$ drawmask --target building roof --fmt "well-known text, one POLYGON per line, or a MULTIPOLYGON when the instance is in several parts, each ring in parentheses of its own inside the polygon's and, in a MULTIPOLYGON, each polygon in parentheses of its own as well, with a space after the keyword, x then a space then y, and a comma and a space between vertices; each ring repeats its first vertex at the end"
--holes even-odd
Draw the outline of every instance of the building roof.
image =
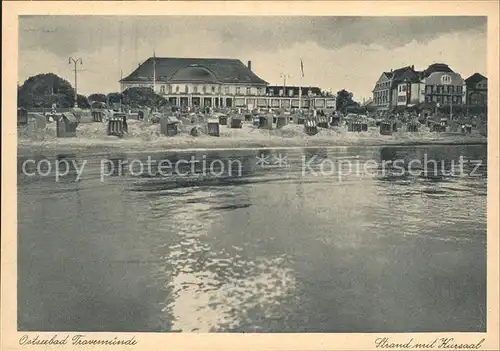
POLYGON ((382 72, 392 81, 391 86, 391 90, 398 84, 405 81, 413 83, 416 83, 429 76, 435 72, 445 72, 454 73, 454 71, 447 65, 443 63, 436 63, 430 65, 427 69, 423 71, 419 71, 415 70, 413 65, 400 68, 393 70, 389 72, 382 72))
POLYGON ((478 83, 483 80, 487 80, 487 78, 481 74, 479 73, 474 73, 474 74, 467 78, 465 81, 467 85, 473 85, 478 83))
POLYGON ((390 79, 392 78, 393 74, 393 72, 391 71, 389 72, 383 72, 384 76, 385 75, 390 79))
POLYGON ((434 63, 436 64, 431 64, 427 69, 423 71, 423 77, 427 77, 431 75, 432 73, 439 72, 454 73, 454 71, 447 65, 443 63, 434 63))
POLYGON ((160 82, 162 81, 183 82, 187 81, 192 82, 225 83, 244 83, 263 84, 267 85, 268 83, 259 77, 238 59, 198 58, 190 58, 150 57, 129 75, 119 82, 146 81, 153 81, 153 66, 155 61, 156 67, 156 79, 160 82))
POLYGON ((421 72, 417 71, 414 70, 414 66, 407 66, 395 70, 391 72, 392 84, 391 88, 392 88, 398 84, 405 81, 413 83, 419 82, 421 77, 421 72))

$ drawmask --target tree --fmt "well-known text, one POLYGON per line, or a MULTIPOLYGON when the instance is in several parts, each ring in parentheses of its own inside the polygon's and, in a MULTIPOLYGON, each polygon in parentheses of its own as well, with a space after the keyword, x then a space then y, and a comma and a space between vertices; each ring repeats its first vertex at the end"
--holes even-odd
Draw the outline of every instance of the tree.
MULTIPOLYGON (((75 91, 69 82, 52 73, 45 73, 36 75, 29 78, 18 89, 18 106, 28 108, 38 107, 47 108, 51 108, 54 103, 60 108, 74 107, 74 93, 75 91)), ((86 97, 79 95, 78 100, 77 99, 79 107, 85 108, 88 104, 86 97)))
POLYGON ((159 95, 154 92, 151 88, 143 87, 133 87, 126 89, 123 93, 123 98, 122 103, 126 105, 133 106, 139 106, 160 107, 166 105, 167 103, 166 99, 159 95))
POLYGON ((90 104, 86 96, 78 94, 77 97, 77 103, 79 108, 87 109, 90 108, 90 104))
POLYGON ((95 93, 88 96, 88 100, 90 103, 95 102, 101 102, 106 103, 107 101, 107 97, 105 94, 99 93, 95 93))
POLYGON ((117 92, 115 92, 107 94, 106 99, 107 104, 112 105, 110 104, 116 103, 120 103, 120 102, 122 98, 122 94, 117 92))
POLYGON ((359 107, 359 103, 355 102, 353 99, 353 94, 345 89, 341 89, 343 90, 338 91, 336 97, 336 104, 337 110, 338 110, 345 113, 346 112, 348 107, 352 108, 355 107, 359 107))

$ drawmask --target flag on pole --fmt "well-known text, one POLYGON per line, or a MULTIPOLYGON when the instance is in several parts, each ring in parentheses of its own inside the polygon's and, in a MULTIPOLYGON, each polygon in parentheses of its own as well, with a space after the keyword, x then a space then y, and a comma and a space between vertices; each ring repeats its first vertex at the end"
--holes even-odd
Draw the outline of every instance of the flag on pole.
POLYGON ((304 77, 304 71, 303 62, 301 58, 300 63, 301 61, 301 69, 302 77, 304 77))

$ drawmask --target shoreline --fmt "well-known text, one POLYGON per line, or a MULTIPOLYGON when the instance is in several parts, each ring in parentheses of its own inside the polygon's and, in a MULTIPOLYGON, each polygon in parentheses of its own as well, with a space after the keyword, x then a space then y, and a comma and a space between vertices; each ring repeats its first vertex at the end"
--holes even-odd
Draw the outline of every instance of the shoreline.
POLYGON ((44 141, 35 141, 27 139, 19 139, 17 145, 17 156, 39 152, 72 152, 83 151, 87 152, 94 151, 98 153, 121 152, 154 152, 169 151, 173 152, 192 151, 217 151, 240 150, 268 149, 319 148, 353 147, 416 146, 461 145, 487 145, 487 138, 482 136, 468 136, 459 138, 455 136, 444 136, 439 138, 422 138, 408 139, 394 138, 390 139, 378 138, 360 138, 349 140, 329 140, 325 138, 316 138, 312 137, 300 139, 284 138, 269 138, 269 140, 236 140, 232 138, 218 137, 199 137, 188 139, 172 137, 151 141, 142 140, 138 138, 126 139, 97 140, 73 138, 44 141))

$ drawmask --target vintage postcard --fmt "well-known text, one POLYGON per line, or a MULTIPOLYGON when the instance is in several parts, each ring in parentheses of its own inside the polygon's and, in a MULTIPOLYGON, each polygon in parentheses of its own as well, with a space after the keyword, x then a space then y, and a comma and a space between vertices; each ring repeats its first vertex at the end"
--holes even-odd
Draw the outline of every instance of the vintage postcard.
POLYGON ((2 168, 2 350, 130 349, 145 350, 499 350, 498 287, 498 127, 499 2, 363 2, 6 2, 3 15, 2 168))

